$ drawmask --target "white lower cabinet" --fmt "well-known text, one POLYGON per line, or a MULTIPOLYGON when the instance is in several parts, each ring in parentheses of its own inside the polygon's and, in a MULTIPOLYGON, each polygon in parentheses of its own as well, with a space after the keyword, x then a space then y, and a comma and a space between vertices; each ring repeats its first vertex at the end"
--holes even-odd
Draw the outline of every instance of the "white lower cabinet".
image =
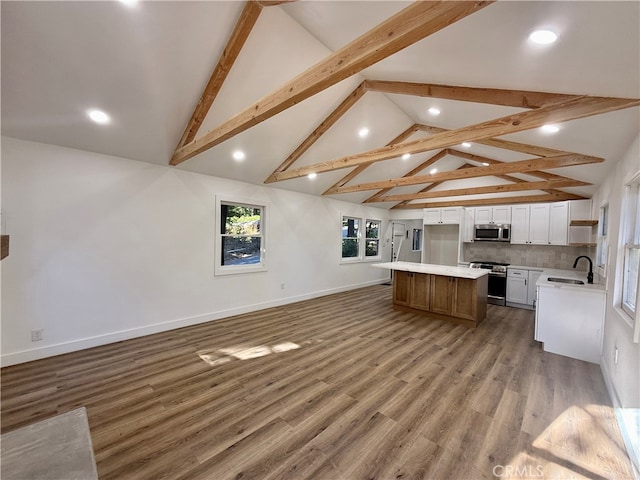
POLYGON ((541 270, 529 270, 528 275, 527 305, 531 305, 535 310, 537 299, 537 289, 536 284, 542 272, 541 270))
POLYGON ((550 352, 585 361, 599 364, 602 351, 602 345, 606 292, 586 289, 566 288, 551 286, 538 286, 538 304, 536 310, 535 340, 544 343, 543 350, 550 352))
POLYGON ((527 294, 528 270, 516 269, 507 269, 507 286, 506 299, 507 303, 527 304, 527 294))
POLYGON ((542 271, 538 269, 532 270, 521 268, 507 268, 507 283, 506 302, 507 306, 529 309, 534 309, 536 302, 536 283, 542 271))

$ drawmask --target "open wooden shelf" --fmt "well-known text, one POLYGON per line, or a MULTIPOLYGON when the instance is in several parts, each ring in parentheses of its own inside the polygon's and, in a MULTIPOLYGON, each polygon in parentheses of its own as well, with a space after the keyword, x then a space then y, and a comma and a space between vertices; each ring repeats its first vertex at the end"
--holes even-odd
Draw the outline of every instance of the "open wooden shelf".
POLYGON ((570 225, 571 226, 594 226, 598 224, 598 220, 571 220, 570 225))

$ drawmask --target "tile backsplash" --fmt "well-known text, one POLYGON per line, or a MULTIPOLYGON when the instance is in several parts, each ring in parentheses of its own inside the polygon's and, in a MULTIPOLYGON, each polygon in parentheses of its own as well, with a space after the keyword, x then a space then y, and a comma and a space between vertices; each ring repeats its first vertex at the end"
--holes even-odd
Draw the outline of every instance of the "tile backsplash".
MULTIPOLYGON (((589 256, 593 261, 595 257, 595 247, 554 246, 506 244, 487 242, 463 243, 463 257, 465 262, 478 261, 492 261, 506 263, 513 265, 562 269, 572 269, 576 257, 583 255, 589 256)), ((578 265, 577 269, 586 271, 589 263, 583 260, 578 265)))

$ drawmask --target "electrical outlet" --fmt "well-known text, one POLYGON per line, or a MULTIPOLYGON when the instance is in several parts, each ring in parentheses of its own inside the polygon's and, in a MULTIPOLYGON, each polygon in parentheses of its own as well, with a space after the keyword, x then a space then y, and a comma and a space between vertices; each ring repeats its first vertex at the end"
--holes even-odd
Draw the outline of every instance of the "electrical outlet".
POLYGON ((285 283, 281 283, 280 286, 281 286, 281 290, 284 290, 285 288, 285 283))
POLYGON ((614 364, 617 364, 618 362, 618 355, 619 351, 617 346, 615 346, 614 349, 614 364))
POLYGON ((32 329, 31 332, 31 340, 32 342, 41 341, 43 340, 43 329, 32 329))

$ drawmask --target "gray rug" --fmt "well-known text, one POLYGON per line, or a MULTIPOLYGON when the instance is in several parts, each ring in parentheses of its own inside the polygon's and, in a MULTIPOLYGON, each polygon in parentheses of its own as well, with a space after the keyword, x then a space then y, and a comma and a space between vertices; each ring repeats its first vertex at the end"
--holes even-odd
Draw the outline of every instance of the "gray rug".
POLYGON ((3 480, 98 480, 89 427, 85 407, 73 411, 50 418, 4 434, 0 438, 1 459, 0 476, 3 480))

